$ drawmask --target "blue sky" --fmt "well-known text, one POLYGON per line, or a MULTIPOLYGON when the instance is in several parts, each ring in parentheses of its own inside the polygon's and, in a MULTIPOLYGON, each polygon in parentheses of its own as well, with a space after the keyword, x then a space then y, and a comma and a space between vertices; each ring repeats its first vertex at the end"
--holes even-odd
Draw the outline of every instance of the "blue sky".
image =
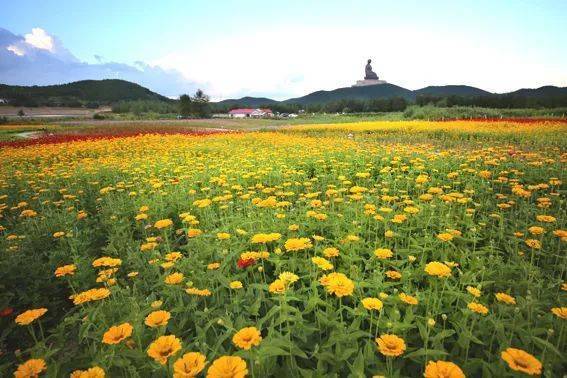
MULTIPOLYGON (((71 54, 76 62, 89 63, 74 71, 73 79, 86 74, 105 76, 103 72, 94 73, 102 63, 113 70, 112 77, 135 79, 167 95, 174 96, 201 86, 215 98, 237 97, 250 94, 284 98, 302 95, 310 91, 351 85, 363 74, 364 60, 371 56, 375 71, 387 81, 413 89, 428 85, 467 84, 498 92, 551 84, 567 87, 567 27, 563 19, 567 12, 567 1, 343 1, 102 1, 0 1, 0 27, 23 39, 29 34, 52 37, 57 48, 40 51, 54 54, 55 59, 61 51, 71 54), (123 73, 126 64, 138 70, 142 61, 144 73, 123 73)), ((15 67, 0 65, 0 81, 21 80, 17 84, 42 84, 66 79, 63 74, 30 70, 31 63, 23 61, 32 53, 22 52, 14 61, 15 67)))

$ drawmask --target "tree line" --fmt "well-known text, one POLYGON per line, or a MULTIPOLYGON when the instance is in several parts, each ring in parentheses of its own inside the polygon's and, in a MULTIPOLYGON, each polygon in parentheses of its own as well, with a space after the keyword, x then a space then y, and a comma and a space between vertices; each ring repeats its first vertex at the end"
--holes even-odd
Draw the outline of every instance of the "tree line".
POLYGON ((440 107, 448 107, 461 106, 478 107, 500 109, 509 109, 532 108, 538 109, 543 108, 550 109, 563 107, 567 107, 567 96, 563 95, 557 96, 540 96, 536 97, 514 94, 507 94, 503 95, 471 96, 459 96, 455 95, 445 96, 441 96, 423 95, 417 96, 415 103, 419 106, 423 106, 430 105, 440 107))

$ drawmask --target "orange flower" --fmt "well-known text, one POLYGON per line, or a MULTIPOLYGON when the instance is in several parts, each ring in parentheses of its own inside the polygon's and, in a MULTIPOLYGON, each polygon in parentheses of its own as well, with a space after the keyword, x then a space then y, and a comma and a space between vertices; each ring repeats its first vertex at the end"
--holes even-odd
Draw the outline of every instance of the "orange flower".
POLYGON ((154 359, 154 360, 162 365, 166 364, 168 358, 179 351, 181 348, 181 343, 179 339, 173 335, 166 336, 162 336, 157 339, 151 343, 147 351, 147 354, 154 359))
POLYGON ((161 326, 166 326, 171 316, 169 312, 167 311, 161 310, 157 310, 159 311, 154 311, 147 315, 145 319, 145 324, 148 326, 153 328, 161 326))
POLYGON ((439 361, 429 361, 425 369, 424 376, 426 378, 465 378, 465 375, 459 366, 451 362, 439 361))
POLYGON ((42 359, 29 359, 24 363, 20 364, 17 369, 14 373, 14 378, 29 378, 38 377, 40 373, 47 369, 46 362, 42 359))
POLYGON ((209 368, 207 374, 207 378, 244 378, 248 373, 246 362, 241 357, 233 356, 222 356, 214 361, 209 368))
POLYGON ((375 340, 378 346, 378 349, 383 356, 392 357, 400 356, 406 350, 406 346, 405 341, 401 338, 395 335, 391 334, 384 334, 377 338, 375 340))
POLYGON ((28 310, 24 312, 16 317, 15 322, 20 325, 28 325, 37 319, 43 316, 48 310, 45 308, 38 308, 40 309, 36 309, 28 310))
POLYGON ((126 322, 119 325, 110 327, 109 330, 104 333, 103 337, 102 342, 106 344, 117 344, 127 338, 131 336, 133 328, 130 324, 126 322))
POLYGON ((173 364, 174 371, 173 378, 188 378, 195 377, 204 369, 206 362, 206 358, 203 354, 196 352, 190 352, 183 355, 182 357, 175 361, 174 366, 173 364))
POLYGON ((508 365, 512 370, 519 371, 525 373, 529 375, 541 375, 542 366, 541 362, 532 355, 520 349, 512 348, 508 348, 501 353, 501 358, 506 361, 508 365))
POLYGON ((249 350, 253 346, 258 346, 262 339, 261 333, 257 328, 253 327, 247 327, 240 330, 233 336, 232 341, 236 346, 242 349, 249 350))

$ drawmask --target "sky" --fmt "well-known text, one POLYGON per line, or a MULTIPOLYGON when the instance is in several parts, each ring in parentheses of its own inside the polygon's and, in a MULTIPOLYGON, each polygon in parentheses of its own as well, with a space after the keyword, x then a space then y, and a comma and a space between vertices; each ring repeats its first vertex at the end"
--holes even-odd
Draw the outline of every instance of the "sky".
POLYGON ((23 85, 48 85, 86 79, 119 78, 136 82, 171 98, 201 88, 215 100, 248 96, 264 96, 280 100, 304 95, 317 90, 349 86, 363 78, 365 61, 371 57, 374 71, 384 80, 411 90, 431 85, 464 84, 499 93, 546 85, 567 86, 567 0, 415 1, 344 0, 278 1, 194 1, 94 0, 90 1, 0 0, 0 83, 23 85))

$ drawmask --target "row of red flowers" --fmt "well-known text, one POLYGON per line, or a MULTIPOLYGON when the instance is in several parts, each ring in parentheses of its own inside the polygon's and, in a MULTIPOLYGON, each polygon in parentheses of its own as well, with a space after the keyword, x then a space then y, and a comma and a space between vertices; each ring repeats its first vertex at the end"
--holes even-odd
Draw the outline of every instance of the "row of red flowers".
POLYGON ((127 130, 113 129, 101 131, 97 130, 92 132, 82 133, 49 133, 39 134, 35 137, 22 140, 0 142, 0 148, 5 147, 24 147, 32 145, 54 144, 78 141, 106 139, 110 139, 137 136, 147 134, 160 134, 169 135, 176 134, 190 136, 203 136, 230 132, 229 130, 207 129, 158 129, 136 130, 127 130))

